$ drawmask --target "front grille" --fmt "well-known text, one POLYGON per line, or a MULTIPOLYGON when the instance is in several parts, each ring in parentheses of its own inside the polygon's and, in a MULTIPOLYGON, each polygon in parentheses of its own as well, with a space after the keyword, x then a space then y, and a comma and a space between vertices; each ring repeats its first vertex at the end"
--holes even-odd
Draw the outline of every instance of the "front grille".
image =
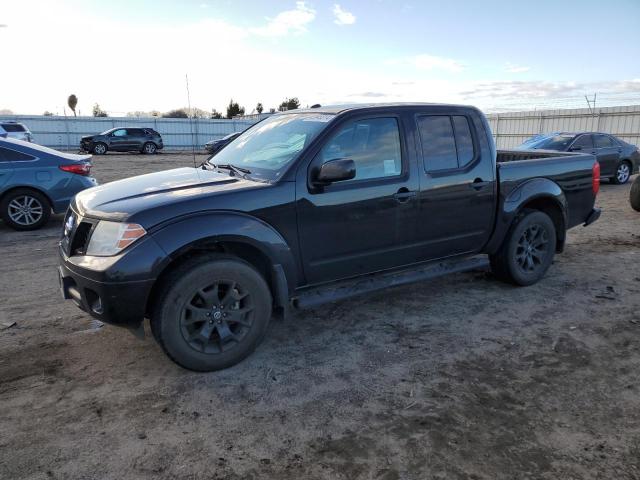
POLYGON ((71 241, 71 245, 69 250, 71 255, 81 255, 85 253, 88 245, 89 236, 93 225, 90 223, 85 221, 81 221, 77 227, 74 233, 71 241))

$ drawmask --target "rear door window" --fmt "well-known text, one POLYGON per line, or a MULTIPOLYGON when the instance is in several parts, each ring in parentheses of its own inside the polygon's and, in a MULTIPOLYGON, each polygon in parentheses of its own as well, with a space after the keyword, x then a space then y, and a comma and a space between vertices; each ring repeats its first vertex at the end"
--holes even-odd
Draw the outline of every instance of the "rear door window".
POLYGON ((420 116, 417 120, 425 171, 430 172, 462 168, 468 165, 475 157, 475 150, 469 122, 466 116, 433 115, 431 116, 420 116))
POLYGON ((615 146, 614 142, 613 141, 609 136, 605 135, 596 135, 596 141, 595 139, 596 147, 597 148, 610 148, 615 146))
POLYGON ((0 162, 11 162, 30 161, 36 158, 32 156, 9 148, 0 147, 0 162))
POLYGON ((142 136, 144 135, 144 131, 142 129, 134 128, 132 129, 127 129, 128 133, 128 135, 135 136, 142 136))

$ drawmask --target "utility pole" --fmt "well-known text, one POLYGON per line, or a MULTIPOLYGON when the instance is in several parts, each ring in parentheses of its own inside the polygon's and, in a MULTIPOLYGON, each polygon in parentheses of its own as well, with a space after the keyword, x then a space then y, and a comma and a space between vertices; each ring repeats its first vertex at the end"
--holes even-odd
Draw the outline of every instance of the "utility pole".
MULTIPOLYGON (((592 100, 587 97, 587 95, 585 95, 585 99, 587 102, 590 113, 592 117, 592 131, 593 129, 593 119, 594 119, 596 115, 595 110, 597 97, 597 93, 594 93, 593 98, 592 100)), ((599 114, 598 116, 598 127, 596 127, 596 130, 599 129, 599 114)))
POLYGON ((593 98, 594 99, 589 99, 585 94, 585 99, 587 103, 589 110, 592 115, 594 114, 596 105, 597 93, 594 93, 593 98))

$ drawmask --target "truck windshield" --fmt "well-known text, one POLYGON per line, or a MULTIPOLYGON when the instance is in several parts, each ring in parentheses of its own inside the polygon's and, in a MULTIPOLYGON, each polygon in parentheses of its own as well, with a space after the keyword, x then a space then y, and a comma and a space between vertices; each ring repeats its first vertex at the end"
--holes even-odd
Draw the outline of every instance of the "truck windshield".
POLYGON ((334 118, 334 114, 316 113, 293 114, 275 115, 255 125, 247 130, 216 155, 208 160, 209 165, 231 165, 250 170, 251 175, 269 180, 276 180, 282 175, 287 167, 297 156, 328 124, 334 118))
POLYGON ((522 144, 522 146, 531 149, 561 150, 564 150, 571 142, 574 139, 575 135, 555 135, 539 138, 534 138, 522 144))

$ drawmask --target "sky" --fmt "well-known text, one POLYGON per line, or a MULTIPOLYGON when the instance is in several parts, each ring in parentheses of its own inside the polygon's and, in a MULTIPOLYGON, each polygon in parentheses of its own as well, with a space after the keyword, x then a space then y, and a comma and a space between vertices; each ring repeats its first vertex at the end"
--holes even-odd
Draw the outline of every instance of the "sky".
POLYGON ((87 116, 96 102, 113 117, 134 111, 166 110, 187 106, 186 75, 188 79, 192 107, 223 112, 232 97, 250 113, 260 101, 268 111, 287 97, 298 97, 302 105, 397 101, 423 101, 473 104, 486 109, 514 108, 525 109, 581 102, 584 95, 640 104, 640 0, 574 1, 370 0, 309 1, 221 0, 0 0, 0 43, 3 57, 0 78, 0 107, 20 114, 65 113, 66 98, 73 92, 78 98, 79 113, 87 116))

